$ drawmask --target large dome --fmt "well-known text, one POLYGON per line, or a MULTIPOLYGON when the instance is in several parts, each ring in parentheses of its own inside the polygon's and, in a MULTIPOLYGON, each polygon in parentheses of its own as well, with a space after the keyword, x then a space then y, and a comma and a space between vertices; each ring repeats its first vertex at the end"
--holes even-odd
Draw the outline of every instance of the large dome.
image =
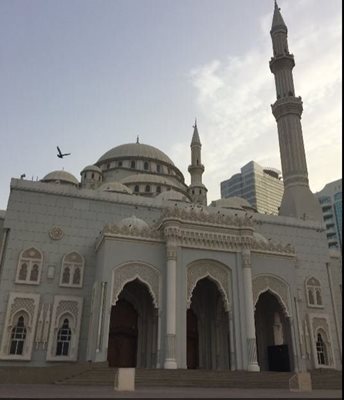
POLYGON ((169 164, 174 165, 171 159, 164 153, 158 149, 152 146, 144 144, 138 143, 128 143, 115 147, 108 151, 102 156, 101 156, 97 162, 97 164, 101 163, 115 159, 124 158, 143 158, 155 160, 165 163, 169 164))

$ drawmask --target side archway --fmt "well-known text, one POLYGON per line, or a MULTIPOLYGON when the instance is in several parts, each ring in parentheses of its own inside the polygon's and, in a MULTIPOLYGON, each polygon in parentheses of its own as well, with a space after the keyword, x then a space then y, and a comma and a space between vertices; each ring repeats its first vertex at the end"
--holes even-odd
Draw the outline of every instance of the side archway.
POLYGON ((160 293, 161 289, 160 280, 160 272, 156 268, 151 265, 145 263, 137 262, 132 262, 124 264, 118 266, 113 269, 112 280, 112 289, 111 304, 114 305, 117 303, 119 296, 123 289, 126 284, 137 279, 146 285, 152 297, 155 309, 160 307, 160 300, 161 296, 160 293))
POLYGON ((191 304, 191 300, 192 294, 197 284, 200 280, 204 278, 208 278, 215 283, 221 294, 223 298, 224 303, 225 311, 230 311, 231 307, 231 293, 230 289, 231 285, 231 276, 229 268, 217 261, 213 260, 197 260, 188 265, 187 270, 187 308, 189 309, 191 304))
POLYGON ((257 305, 258 299, 261 294, 268 291, 275 295, 280 303, 286 315, 286 316, 290 317, 291 315, 289 304, 290 295, 289 294, 289 287, 287 283, 281 279, 276 277, 272 275, 257 275, 253 280, 252 288, 253 290, 253 301, 255 305, 257 305))
POLYGON ((260 368, 264 371, 289 371, 293 370, 293 351, 291 325, 290 314, 287 307, 288 301, 288 286, 281 281, 274 277, 268 276, 260 276, 253 281, 253 291, 255 306, 255 323, 257 347, 257 357, 260 368))

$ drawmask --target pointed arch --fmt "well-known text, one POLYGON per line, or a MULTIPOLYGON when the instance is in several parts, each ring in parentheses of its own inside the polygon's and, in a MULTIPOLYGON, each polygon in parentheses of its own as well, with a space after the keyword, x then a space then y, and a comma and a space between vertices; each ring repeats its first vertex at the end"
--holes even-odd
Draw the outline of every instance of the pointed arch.
POLYGON ((289 286, 286 281, 281 278, 274 275, 268 274, 261 274, 254 277, 253 282, 253 301, 255 306, 256 306, 260 295, 263 293, 268 291, 274 295, 275 295, 281 306, 286 316, 289 317, 293 314, 291 312, 292 308, 290 305, 290 291, 289 286))
POLYGON ((160 293, 161 287, 160 280, 161 278, 158 269, 149 264, 138 261, 137 262, 133 261, 128 263, 122 264, 114 268, 112 274, 112 286, 111 305, 115 305, 118 300, 118 297, 126 284, 137 279, 147 287, 152 298, 155 309, 160 307, 160 293))
POLYGON ((226 311, 230 311, 231 307, 231 301, 230 303, 231 296, 230 289, 231 285, 230 284, 231 278, 230 269, 225 265, 215 260, 207 259, 200 260, 194 261, 187 266, 187 308, 190 309, 192 293, 198 282, 200 280, 204 278, 208 278, 215 283, 223 298, 224 306, 226 311))

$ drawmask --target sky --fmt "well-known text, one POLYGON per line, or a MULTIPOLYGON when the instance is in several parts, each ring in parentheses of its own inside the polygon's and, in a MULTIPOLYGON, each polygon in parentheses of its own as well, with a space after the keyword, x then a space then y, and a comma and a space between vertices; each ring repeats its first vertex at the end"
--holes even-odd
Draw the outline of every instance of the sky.
MULTIPOLYGON (((195 117, 202 143, 203 183, 208 187, 208 202, 220 198, 220 182, 239 172, 241 167, 252 160, 266 167, 281 169, 276 123, 269 106, 276 100, 274 77, 269 68, 272 51, 270 32, 274 4, 272 0, 0 0, 0 209, 6 209, 11 178, 25 173, 27 179, 39 180, 53 170, 65 169, 80 179, 80 171, 87 165, 95 163, 106 151, 120 144, 134 142, 139 134, 140 142, 154 146, 166 153, 183 173, 187 184, 191 182, 187 169, 190 162, 190 145, 195 117), (56 157, 56 145, 72 155, 61 160, 56 157)), ((340 0, 280 0, 278 4, 288 29, 289 51, 294 54, 296 65, 293 71, 296 95, 302 97, 304 109, 302 123, 311 191, 320 191, 326 183, 341 178, 342 160, 341 146, 342 116, 342 6, 340 0)))

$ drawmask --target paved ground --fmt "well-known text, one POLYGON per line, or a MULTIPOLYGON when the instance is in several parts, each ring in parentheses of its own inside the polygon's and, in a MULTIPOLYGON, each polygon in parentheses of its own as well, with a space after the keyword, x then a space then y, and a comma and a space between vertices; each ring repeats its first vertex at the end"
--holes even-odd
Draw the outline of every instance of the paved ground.
POLYGON ((25 384, 18 385, 0 384, 0 398, 32 398, 36 399, 43 398, 199 398, 274 398, 278 399, 285 398, 342 398, 342 391, 338 390, 318 390, 307 393, 305 392, 290 392, 284 389, 234 389, 220 388, 216 389, 210 388, 182 388, 178 387, 154 388, 140 388, 133 392, 116 392, 109 386, 84 386, 25 384))

